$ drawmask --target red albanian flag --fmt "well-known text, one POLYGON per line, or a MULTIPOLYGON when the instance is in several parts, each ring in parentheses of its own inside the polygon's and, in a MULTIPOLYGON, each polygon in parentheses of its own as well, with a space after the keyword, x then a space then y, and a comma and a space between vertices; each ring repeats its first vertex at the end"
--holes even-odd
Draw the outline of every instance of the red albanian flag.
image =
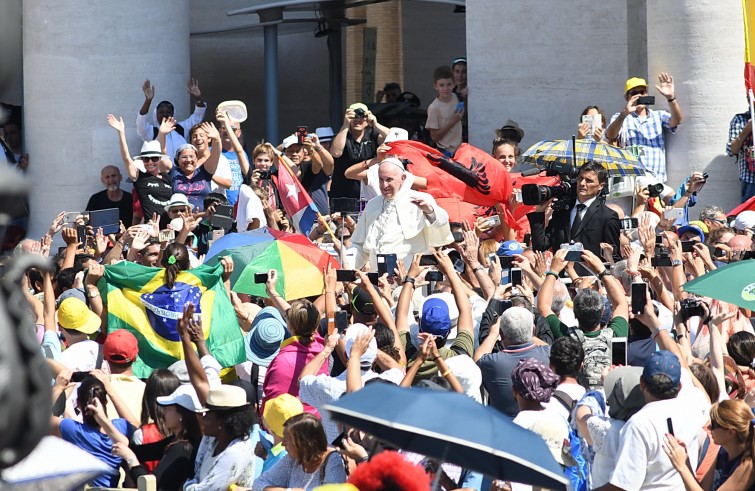
POLYGON ((501 163, 482 150, 464 143, 457 151, 453 159, 449 159, 436 149, 415 141, 396 141, 390 143, 390 154, 409 160, 409 170, 416 175, 424 177, 428 180, 427 191, 448 211, 451 221, 459 221, 468 220, 472 223, 476 217, 490 214, 485 209, 500 204, 505 205, 511 192, 511 180, 508 173, 501 163))

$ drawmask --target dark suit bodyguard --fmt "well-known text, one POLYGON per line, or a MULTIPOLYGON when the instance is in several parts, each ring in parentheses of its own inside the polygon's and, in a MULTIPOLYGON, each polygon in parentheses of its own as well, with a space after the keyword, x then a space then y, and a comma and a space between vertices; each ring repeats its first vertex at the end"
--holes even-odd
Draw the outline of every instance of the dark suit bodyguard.
POLYGON ((601 256, 601 242, 613 244, 615 257, 619 254, 619 239, 620 225, 617 213, 605 205, 604 201, 600 196, 602 191, 607 184, 608 172, 600 163, 588 161, 580 167, 575 186, 576 192, 567 198, 568 202, 567 206, 556 206, 546 227, 545 210, 554 203, 552 198, 536 206, 535 211, 527 214, 531 229, 533 249, 542 251, 551 249, 555 252, 564 243, 577 242, 582 243, 585 249, 601 256))

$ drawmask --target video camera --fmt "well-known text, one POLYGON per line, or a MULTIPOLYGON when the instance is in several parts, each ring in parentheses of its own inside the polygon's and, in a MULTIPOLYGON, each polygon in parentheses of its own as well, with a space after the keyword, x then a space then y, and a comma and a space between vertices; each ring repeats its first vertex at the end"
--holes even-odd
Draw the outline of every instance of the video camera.
POLYGON ((561 209, 566 206, 575 192, 575 183, 580 169, 570 164, 565 164, 557 162, 552 162, 546 169, 546 176, 558 176, 560 180, 558 184, 551 186, 546 186, 535 184, 526 184, 522 186, 522 200, 525 205, 538 205, 552 198, 557 200, 554 204, 554 209, 561 209))

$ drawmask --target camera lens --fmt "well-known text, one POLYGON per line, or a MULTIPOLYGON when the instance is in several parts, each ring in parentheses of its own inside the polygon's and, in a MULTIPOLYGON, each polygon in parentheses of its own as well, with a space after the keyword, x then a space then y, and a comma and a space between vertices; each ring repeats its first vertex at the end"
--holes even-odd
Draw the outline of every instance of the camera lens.
POLYGON ((662 183, 658 183, 654 184, 651 184, 647 186, 647 187, 650 197, 655 198, 659 197, 663 191, 664 187, 662 183))

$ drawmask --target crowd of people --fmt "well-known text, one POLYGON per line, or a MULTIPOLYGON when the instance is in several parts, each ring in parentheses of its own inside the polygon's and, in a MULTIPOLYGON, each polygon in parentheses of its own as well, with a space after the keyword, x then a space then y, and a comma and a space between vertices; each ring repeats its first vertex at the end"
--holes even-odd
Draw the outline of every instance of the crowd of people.
MULTIPOLYGON (((331 483, 350 490, 430 490, 432 480, 442 489, 505 490, 533 489, 512 476, 490 475, 384 443, 380 436, 340 425, 325 406, 374 382, 464 394, 540 436, 574 490, 755 490, 755 315, 745 308, 685 291, 685 283, 754 257, 755 210, 731 215, 714 204, 693 213, 698 194, 704 194, 707 175, 693 171, 680 185, 666 183, 665 140, 683 123, 682 102, 676 99, 673 76, 663 72, 656 88, 670 110, 653 110, 646 80, 628 79, 622 109, 607 120, 598 106, 588 106, 574 126, 579 137, 626 148, 637 157, 646 175, 614 183, 600 161, 581 162, 568 195, 544 199, 528 211, 523 230, 509 226, 503 216, 522 206, 520 189, 487 216, 456 223, 428 190, 428 176, 412 174, 411 162, 392 152, 392 144, 415 136, 414 129, 382 125, 368 104, 357 102, 346 108, 341 128, 292 133, 281 142, 251 143, 231 115, 219 109, 210 122, 198 81, 191 79, 186 87, 195 104, 191 117, 178 122, 171 102, 160 101, 150 113, 156 89, 148 79, 142 86, 145 99, 136 117, 136 133, 145 141, 136 157, 128 147, 124 117, 107 115, 123 162, 102 168, 104 190, 91 196, 84 212, 58 214, 43 239, 20 239, 13 254, 37 254, 51 258, 51 270, 29 269, 22 285, 36 322, 38 342, 54 375, 50 431, 103 461, 112 471, 93 480, 94 487, 133 487, 141 475, 154 474, 158 489, 196 491, 312 489, 331 483), (152 368, 145 380, 132 370, 148 340, 140 332, 109 327, 111 303, 106 276, 107 268, 123 262, 150 269, 170 292, 182 274, 203 263, 214 242, 224 235, 265 229, 302 235, 341 264, 323 269, 320 294, 305 298, 284 298, 277 287, 283 272, 267 266, 264 296, 233 291, 234 261, 223 257, 219 272, 237 319, 228 319, 244 346, 245 360, 234 366, 221 366, 208 343, 207 328, 197 302, 187 302, 170 338, 181 344, 181 360, 152 368), (303 190, 321 215, 309 228, 283 204, 303 190), (118 231, 90 225, 88 212, 117 208, 118 231), (122 168, 134 192, 121 189, 122 168), (57 234, 65 246, 51 251, 57 234), (619 196, 608 191, 616 185, 626 190, 619 196)), ((428 106, 424 140, 450 158, 466 139, 466 58, 434 71, 437 98, 428 106)), ((755 194, 750 113, 735 116, 725 148, 740 167, 742 202, 755 194)), ((510 119, 493 136, 490 155, 512 174, 521 168, 519 144, 525 131, 510 119)), ((388 84, 376 99, 390 103, 406 99, 397 84, 388 84)), ((461 414, 448 425, 475 425, 461 414)), ((26 169, 30 158, 19 151, 18 169, 26 169)))

